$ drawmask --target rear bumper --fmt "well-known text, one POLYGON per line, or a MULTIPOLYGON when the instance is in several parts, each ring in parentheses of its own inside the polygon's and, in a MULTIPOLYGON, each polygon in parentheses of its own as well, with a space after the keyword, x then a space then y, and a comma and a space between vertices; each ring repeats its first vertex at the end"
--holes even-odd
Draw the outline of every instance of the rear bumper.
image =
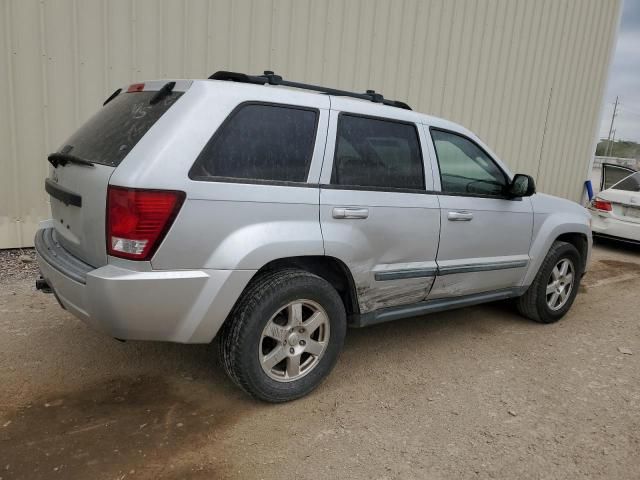
POLYGON ((251 270, 214 270, 136 271, 113 265, 108 265, 95 269, 74 257, 57 243, 50 229, 40 229, 36 235, 36 245, 37 259, 42 275, 50 285, 63 307, 90 326, 116 338, 128 340, 150 340, 186 343, 207 343, 211 341, 226 318, 233 305, 255 272, 251 270))
POLYGON ((592 231, 594 236, 610 237, 633 242, 640 242, 640 223, 628 222, 611 217, 601 215, 597 213, 592 213, 592 231))

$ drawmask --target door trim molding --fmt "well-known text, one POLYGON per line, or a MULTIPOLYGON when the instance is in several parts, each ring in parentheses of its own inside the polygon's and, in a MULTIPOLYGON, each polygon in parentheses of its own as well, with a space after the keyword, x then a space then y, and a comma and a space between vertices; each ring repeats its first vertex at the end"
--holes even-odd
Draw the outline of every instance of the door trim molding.
POLYGON ((429 268, 416 268, 375 272, 374 277, 376 281, 384 281, 404 279, 433 277, 437 275, 438 271, 438 267, 431 267, 429 268))
POLYGON ((464 273, 468 273, 509 269, 526 267, 530 260, 509 260, 511 261, 467 264, 440 267, 413 268, 374 272, 374 277, 376 281, 385 281, 415 278, 425 278, 430 277, 464 273))
POLYGON ((488 271, 508 269, 527 267, 529 260, 517 260, 515 261, 494 262, 486 263, 480 263, 461 265, 438 267, 438 276, 464 273, 468 273, 488 271))

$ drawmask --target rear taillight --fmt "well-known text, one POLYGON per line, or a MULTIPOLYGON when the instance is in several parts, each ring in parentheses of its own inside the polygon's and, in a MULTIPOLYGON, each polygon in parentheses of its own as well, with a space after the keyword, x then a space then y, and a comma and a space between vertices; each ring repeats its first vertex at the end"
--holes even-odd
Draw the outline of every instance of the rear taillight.
POLYGON ((164 237, 174 220, 185 198, 184 192, 176 191, 131 189, 109 185, 107 197, 107 250, 109 255, 128 259, 141 260, 149 260, 164 237))
POLYGON ((593 202, 592 204, 593 208, 598 209, 596 210, 611 212, 612 210, 612 206, 611 202, 596 198, 593 202))

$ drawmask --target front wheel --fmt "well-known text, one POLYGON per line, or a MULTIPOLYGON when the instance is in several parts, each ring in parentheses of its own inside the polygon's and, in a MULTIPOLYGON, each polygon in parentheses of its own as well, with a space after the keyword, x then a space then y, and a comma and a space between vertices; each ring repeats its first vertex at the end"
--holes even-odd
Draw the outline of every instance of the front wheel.
POLYGON ((524 295, 517 300, 517 308, 522 315, 532 320, 542 323, 552 323, 562 318, 571 307, 577 294, 582 273, 582 264, 580 254, 574 246, 565 242, 555 241, 544 260, 533 282, 524 295))
POLYGON ((284 402, 304 396, 318 386, 334 366, 344 342, 346 330, 346 313, 341 299, 336 290, 322 278, 302 270, 287 269, 265 273, 253 280, 234 308, 220 334, 219 338, 223 364, 228 375, 237 385, 256 398, 271 402, 284 402))

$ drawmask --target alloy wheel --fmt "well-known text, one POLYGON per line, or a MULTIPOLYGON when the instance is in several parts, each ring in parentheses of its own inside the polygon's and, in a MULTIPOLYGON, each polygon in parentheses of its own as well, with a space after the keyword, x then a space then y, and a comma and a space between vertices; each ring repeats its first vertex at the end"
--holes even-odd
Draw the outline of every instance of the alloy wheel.
POLYGON ((567 258, 560 259, 551 272, 546 289, 546 299, 547 305, 551 310, 556 311, 562 308, 567 302, 571 294, 574 284, 575 270, 572 261, 567 258))
POLYGON ((289 382, 297 380, 311 372, 319 363, 328 346, 330 334, 330 323, 326 311, 317 303, 310 300, 301 299, 289 303, 277 311, 269 320, 265 326, 262 333, 259 346, 259 358, 262 369, 271 379, 281 382, 289 382))

